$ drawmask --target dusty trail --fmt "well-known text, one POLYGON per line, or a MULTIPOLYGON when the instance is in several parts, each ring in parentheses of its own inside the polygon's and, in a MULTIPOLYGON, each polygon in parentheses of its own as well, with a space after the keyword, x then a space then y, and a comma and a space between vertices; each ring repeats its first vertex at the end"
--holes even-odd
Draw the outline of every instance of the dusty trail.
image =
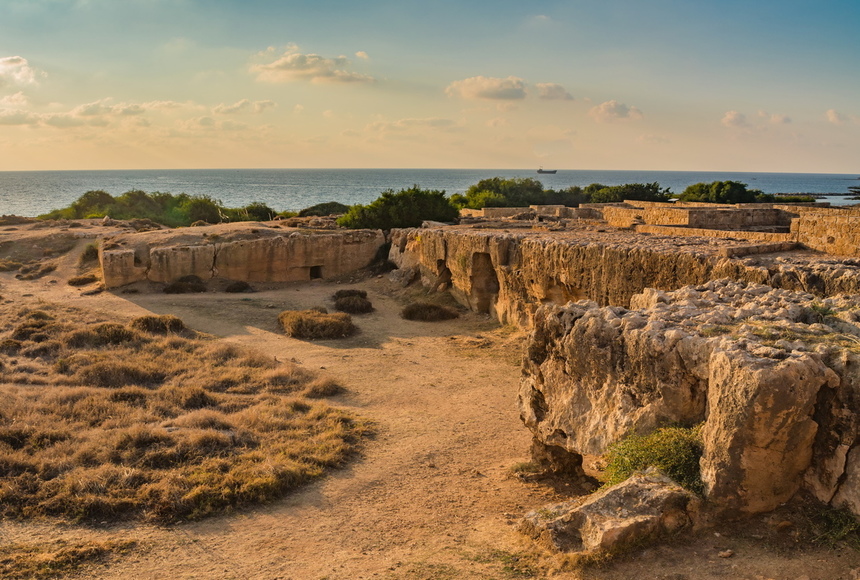
MULTIPOLYGON (((191 327, 331 375, 348 389, 332 402, 374 422, 376 435, 366 443, 362 456, 344 469, 278 503, 234 515, 168 528, 125 526, 89 532, 97 536, 135 538, 147 548, 133 556, 87 574, 100 578, 350 578, 486 577, 501 569, 500 554, 518 551, 522 541, 511 525, 525 509, 551 501, 551 492, 510 477, 510 466, 526 459, 530 437, 519 421, 516 408, 520 340, 481 315, 469 314, 455 321, 434 324, 404 321, 399 316, 400 303, 382 293, 387 283, 375 278, 358 285, 369 290, 376 312, 355 318, 362 331, 352 339, 306 343, 279 334, 275 318, 282 309, 324 305, 337 285, 313 283, 246 295, 215 294, 174 296, 159 294, 114 295, 69 299, 68 290, 58 285, 44 289, 40 296, 47 300, 59 298, 133 317, 145 311, 177 314, 191 327)), ((2 528, 7 540, 27 533, 26 526, 5 523, 2 528)))

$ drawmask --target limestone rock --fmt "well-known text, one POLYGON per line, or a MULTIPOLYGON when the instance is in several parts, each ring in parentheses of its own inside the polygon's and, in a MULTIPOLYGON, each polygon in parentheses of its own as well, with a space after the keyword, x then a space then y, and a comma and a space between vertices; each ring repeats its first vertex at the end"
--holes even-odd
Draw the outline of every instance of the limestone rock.
POLYGON ((582 502, 568 502, 527 513, 520 525, 520 531, 553 549, 563 552, 591 552, 609 550, 663 534, 678 532, 693 525, 699 502, 698 498, 654 469, 634 474, 626 481, 594 494, 582 502))
POLYGON ((643 307, 635 311, 583 302, 561 306, 546 305, 537 311, 527 343, 519 401, 521 417, 539 445, 573 454, 567 463, 574 466, 582 454, 602 454, 612 444, 631 434, 645 434, 667 423, 704 424, 701 472, 707 500, 721 512, 754 513, 772 510, 804 487, 824 502, 860 513, 860 454, 853 451, 860 443, 860 353, 856 352, 858 324, 854 296, 820 300, 808 294, 724 280, 670 292, 649 291, 631 301, 643 307))

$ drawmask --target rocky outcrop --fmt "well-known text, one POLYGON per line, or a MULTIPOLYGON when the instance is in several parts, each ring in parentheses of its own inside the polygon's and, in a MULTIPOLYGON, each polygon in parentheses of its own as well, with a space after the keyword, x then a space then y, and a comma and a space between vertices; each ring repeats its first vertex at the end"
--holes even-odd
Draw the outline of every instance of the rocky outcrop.
POLYGON ((286 282, 335 277, 360 269, 372 261, 385 241, 382 231, 360 230, 314 231, 244 223, 128 234, 107 239, 102 245, 100 256, 105 286, 111 288, 139 281, 170 282, 187 275, 194 275, 204 280, 216 277, 232 280, 255 282, 286 282))
POLYGON ((854 299, 843 297, 820 300, 811 295, 723 279, 670 293, 649 290, 631 299, 632 310, 586 302, 540 308, 528 341, 519 401, 522 419, 540 445, 563 449, 575 456, 603 453, 612 444, 631 434, 645 434, 665 424, 702 424, 704 451, 700 464, 707 500, 723 512, 754 513, 772 510, 804 488, 824 502, 860 513, 860 470, 858 466, 860 435, 860 320, 854 299))
MULTIPOLYGON (((463 227, 453 228, 393 230, 390 258, 402 268, 419 270, 424 285, 433 287, 442 275, 450 278, 447 286, 458 300, 474 310, 491 314, 504 322, 529 327, 536 309, 545 303, 561 304, 586 298, 603 305, 627 306, 632 296, 648 288, 671 290, 723 278, 758 283, 825 296, 843 293, 860 293, 860 261, 828 259, 824 256, 799 251, 764 255, 746 239, 645 235, 627 231, 601 231, 591 226, 575 230, 551 233, 532 230, 483 230, 463 227)), ((765 242, 761 251, 773 251, 781 248, 765 242)))
POLYGON ((697 497, 654 469, 635 474, 622 483, 594 494, 583 501, 574 500, 527 513, 519 527, 520 531, 552 549, 563 552, 592 552, 613 550, 661 535, 672 534, 693 526, 699 502, 697 497))

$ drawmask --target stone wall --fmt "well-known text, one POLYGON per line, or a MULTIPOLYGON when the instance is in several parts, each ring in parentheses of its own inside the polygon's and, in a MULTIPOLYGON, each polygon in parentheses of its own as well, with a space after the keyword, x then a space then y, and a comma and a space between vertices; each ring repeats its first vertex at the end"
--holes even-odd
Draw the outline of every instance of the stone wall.
POLYGON ((832 212, 805 212, 799 217, 792 221, 791 233, 799 241, 809 248, 835 255, 858 257, 860 253, 860 214, 853 212, 836 213, 832 212))
POLYGON ((771 243, 787 243, 796 241, 796 236, 789 233, 780 233, 748 231, 716 230, 712 229, 646 225, 635 225, 635 231, 643 233, 683 237, 697 236, 727 239, 738 239, 771 243))
POLYGON ((768 208, 746 209, 737 209, 730 206, 720 209, 697 207, 680 207, 664 204, 649 204, 644 208, 606 207, 600 210, 608 224, 614 227, 627 228, 639 224, 677 226, 723 230, 742 230, 747 228, 768 226, 779 227, 788 227, 796 215, 779 209, 768 208))
POLYGON ((385 240, 381 231, 361 230, 318 232, 294 230, 253 229, 253 233, 239 235, 232 229, 233 237, 221 238, 216 225, 209 228, 185 229, 180 238, 168 237, 164 239, 145 234, 130 234, 119 240, 109 240, 101 246, 100 257, 105 287, 112 288, 139 281, 170 282, 187 275, 195 275, 205 280, 216 277, 253 282, 281 282, 304 281, 316 278, 333 278, 366 266, 373 260, 385 240))

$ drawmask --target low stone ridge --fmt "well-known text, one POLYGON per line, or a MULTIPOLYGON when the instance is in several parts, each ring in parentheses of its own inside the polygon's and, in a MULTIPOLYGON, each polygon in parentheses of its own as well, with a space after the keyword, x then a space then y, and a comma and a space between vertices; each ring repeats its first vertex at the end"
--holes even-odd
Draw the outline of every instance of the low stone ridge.
POLYGON ((419 276, 426 287, 448 289, 463 304, 476 311, 489 313, 503 322, 529 327, 534 313, 540 305, 588 299, 603 305, 628 306, 631 296, 649 287, 668 290, 721 278, 758 283, 825 296, 845 293, 860 294, 860 263, 856 260, 838 260, 814 252, 793 250, 795 243, 752 244, 744 238, 658 235, 646 235, 624 230, 584 226, 559 232, 512 228, 487 230, 461 226, 444 228, 392 230, 390 258, 404 271, 403 282, 419 276))
POLYGON ((700 500, 693 494, 685 490, 654 468, 636 473, 624 482, 591 495, 583 501, 577 500, 543 508, 526 514, 518 527, 521 532, 549 548, 561 552, 588 552, 609 551, 662 535, 672 534, 694 526, 700 500))
POLYGON ((336 277, 359 269, 370 264, 385 241, 382 231, 360 230, 316 231, 282 227, 278 222, 260 223, 240 223, 125 234, 105 239, 100 252, 105 287, 111 288, 146 280, 156 282, 172 282, 183 276, 194 275, 206 280, 216 277, 244 282, 285 282, 336 277))
POLYGON ((804 488, 824 503, 860 514, 860 325, 860 312, 856 295, 821 299, 809 294, 724 279, 667 293, 650 289, 630 299, 631 308, 603 307, 589 301, 539 308, 528 339, 519 402, 521 417, 538 444, 575 455, 600 454, 629 434, 646 434, 665 424, 703 424, 704 451, 700 464, 707 503, 719 512, 735 514, 769 512, 804 488))

